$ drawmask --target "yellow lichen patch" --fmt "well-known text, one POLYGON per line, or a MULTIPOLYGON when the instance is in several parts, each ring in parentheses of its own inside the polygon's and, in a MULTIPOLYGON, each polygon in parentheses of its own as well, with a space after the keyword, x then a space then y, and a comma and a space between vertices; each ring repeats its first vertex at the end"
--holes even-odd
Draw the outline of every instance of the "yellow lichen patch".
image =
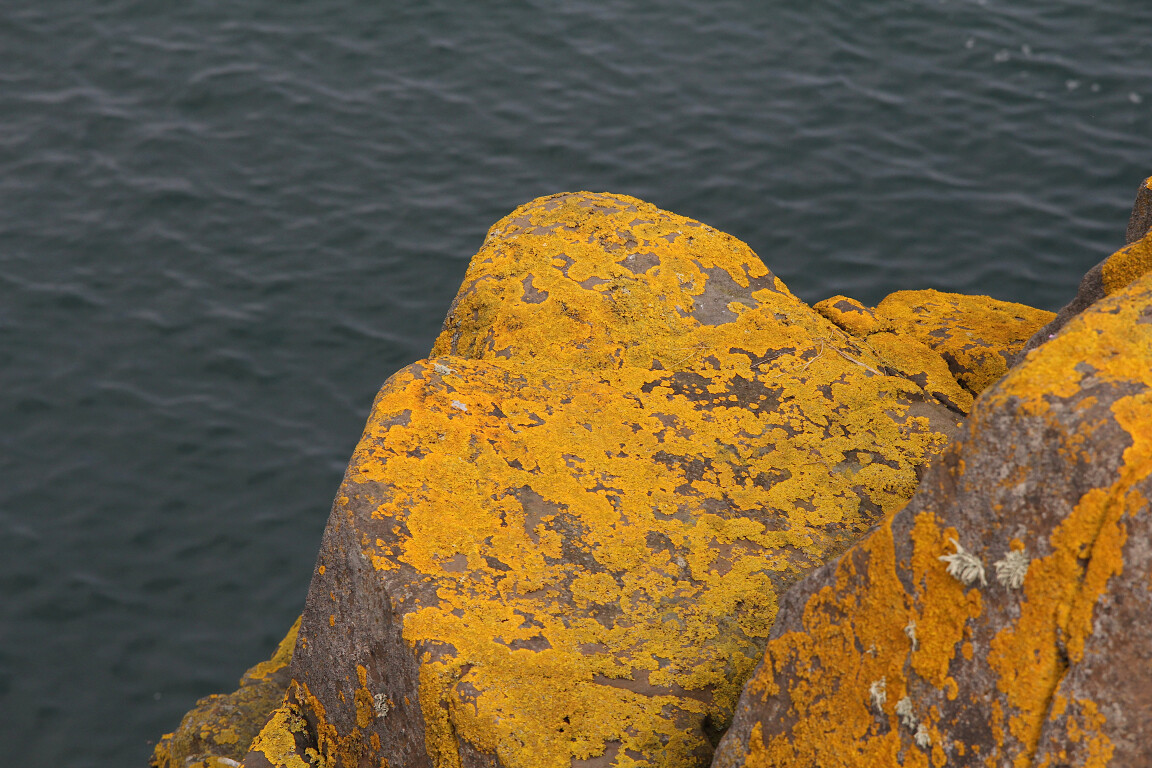
POLYGON ((968 621, 979 616, 983 610, 980 589, 975 586, 967 587, 948 573, 940 558, 955 551, 951 543, 958 535, 954 527, 941 531, 935 514, 921 511, 916 517, 912 532, 914 545, 911 567, 913 581, 921 598, 914 617, 918 641, 916 650, 911 654, 911 665, 918 675, 938 689, 955 686, 955 681, 949 676, 950 668, 968 621))
MULTIPOLYGON (((363 727, 358 725, 343 733, 330 721, 325 706, 306 684, 293 680, 287 697, 290 717, 288 721, 290 733, 300 735, 296 748, 300 752, 300 744, 307 745, 303 751, 319 768, 330 766, 357 766, 367 747, 363 738, 363 727)), ((286 743, 282 730, 275 732, 278 744, 282 746, 286 743)), ((360 704, 358 696, 355 703, 360 704)), ((357 709, 358 719, 361 712, 357 709)))
POLYGON ((1140 277, 1152 271, 1152 230, 1140 240, 1121 249, 1108 258, 1103 265, 1102 279, 1105 293, 1111 295, 1127 286, 1140 277))
POLYGON ((1109 763, 1115 749, 1110 739, 1101 732, 1106 721, 1095 702, 1088 700, 1076 700, 1081 718, 1069 718, 1067 724, 1068 740, 1073 743, 1084 742, 1088 744, 1088 761, 1082 764, 1086 768, 1105 768, 1109 763))
POLYGON ((272 716, 253 741, 249 751, 260 755, 275 768, 313 768, 297 753, 297 735, 307 734, 307 724, 292 705, 284 704, 273 712, 272 716))
POLYGON ((732 321, 755 302, 753 292, 776 292, 795 310, 810 311, 783 286, 745 244, 727 234, 633 198, 621 195, 570 193, 539 199, 521 207, 495 225, 474 259, 432 354, 452 354, 477 359, 508 357, 536 359, 546 366, 592 369, 625 365, 676 369, 701 356, 706 339, 691 337, 694 330, 732 321))
POLYGON ((916 339, 939 353, 953 369, 957 380, 977 396, 1007 371, 1007 359, 1017 352, 1036 331, 1055 317, 1054 313, 1011 302, 999 301, 986 296, 970 296, 929 290, 898 291, 883 299, 875 309, 877 316, 889 324, 896 334, 916 339))
MULTIPOLYGON (((405 564, 434 581, 438 603, 407 614, 403 634, 413 648, 441 645, 451 650, 421 668, 422 711, 426 712, 428 748, 439 765, 452 766, 456 737, 496 754, 510 768, 563 765, 602 754, 607 744, 669 764, 692 765, 707 751, 698 725, 705 715, 724 723, 772 625, 779 586, 840 549, 881 516, 898 510, 915 489, 916 470, 943 442, 920 418, 893 419, 904 408, 893 395, 910 386, 861 367, 790 328, 796 352, 782 368, 754 373, 748 361, 763 356, 779 338, 748 335, 739 355, 713 349, 707 362, 681 374, 625 369, 609 376, 547 371, 513 362, 437 358, 394 375, 378 400, 348 474, 361 483, 386 483, 389 491, 372 516, 402 522, 410 537, 377 540, 368 553, 378 568, 390 572, 405 564)), ((892 635, 906 645, 901 622, 892 635)))
POLYGON ((964 414, 970 411, 973 401, 973 395, 959 384, 941 355, 917 339, 889 332, 878 332, 867 337, 867 343, 886 364, 920 385, 929 393, 945 404, 964 414))
POLYGON ((873 333, 891 329, 891 324, 878 317, 874 309, 865 306, 855 299, 841 295, 837 295, 813 304, 813 309, 850 334, 863 338, 873 333))
POLYGON ((239 689, 230 694, 217 694, 201 699, 195 708, 186 714, 177 730, 163 736, 154 749, 151 764, 159 768, 180 768, 198 762, 205 765, 215 765, 219 759, 237 761, 248 751, 248 746, 270 714, 281 702, 288 682, 287 673, 300 624, 299 617, 286 635, 271 658, 252 667, 241 677, 239 689))
MULTIPOLYGON (((904 630, 910 606, 896 573, 890 526, 882 524, 855 556, 842 558, 837 569, 835 583, 814 594, 804 609, 802 631, 788 632, 770 643, 759 675, 747 686, 767 701, 778 693, 772 679, 784 673, 796 680, 789 688, 787 717, 798 720, 790 734, 777 734, 765 742, 758 726, 751 737, 745 765, 826 765, 857 766, 895 765, 901 746, 897 703, 907 695, 905 669, 911 642, 904 630), (836 722, 833 734, 823 723, 836 722), (884 697, 876 696, 881 680, 884 697), (853 622, 852 616, 867 617, 853 622)), ((913 755, 906 758, 905 765, 927 765, 925 759, 913 755)))
POLYGON ((259 663, 245 673, 245 677, 254 680, 262 680, 275 673, 286 668, 291 661, 301 621, 299 616, 281 641, 273 655, 270 659, 259 663))
MULTIPOLYGON (((402 642, 417 664, 419 710, 429 758, 439 768, 459 768, 463 753, 493 755, 506 768, 563 768, 590 758, 614 765, 702 766, 712 751, 708 735, 728 723, 742 684, 763 652, 783 589, 898 511, 914 493, 920 472, 959 426, 960 415, 935 401, 919 382, 885 365, 874 349, 802 303, 739 240, 629 197, 582 193, 535 200, 496 225, 474 259, 431 357, 395 374, 380 392, 337 498, 329 529, 348 520, 377 581, 356 588, 385 590, 402 642)), ((343 718, 341 728, 317 714, 321 753, 333 756, 354 732, 385 732, 369 715, 364 685, 329 710, 343 718)), ((315 625, 306 635, 349 636, 330 586, 317 587, 315 625)), ((891 627, 859 629, 867 642, 908 647, 905 610, 891 627)), ((353 687, 355 661, 336 673, 353 687)), ((896 682, 902 663, 884 655, 896 682)))

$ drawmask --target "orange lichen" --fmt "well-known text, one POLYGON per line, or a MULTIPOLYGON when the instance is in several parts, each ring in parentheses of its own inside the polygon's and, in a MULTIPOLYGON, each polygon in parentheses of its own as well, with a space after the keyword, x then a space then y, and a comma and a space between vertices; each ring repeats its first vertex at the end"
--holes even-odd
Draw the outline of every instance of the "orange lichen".
MULTIPOLYGON (((911 608, 896 572, 890 525, 886 522, 870 537, 858 556, 842 558, 836 572, 836 583, 815 594, 804 609, 803 631, 786 633, 770 644, 760 675, 749 683, 749 690, 768 698, 779 693, 771 679, 785 670, 800 676, 804 683, 791 686, 788 692, 791 715, 799 719, 791 734, 775 736, 766 743, 758 724, 752 734, 745 765, 819 765, 868 766, 896 764, 901 745, 897 702, 907 695, 905 665, 913 643, 904 630, 911 608), (883 679, 887 696, 879 713, 876 699, 870 695, 872 683, 883 679), (878 715, 887 721, 887 733, 881 734, 875 729, 878 715), (857 615, 869 617, 860 622, 843 622, 844 617, 857 615), (830 734, 824 723, 837 722, 836 733, 830 734)), ((928 765, 925 755, 917 752, 905 754, 904 765, 928 765)))
POLYGON ((867 336, 867 343, 888 366, 922 385, 925 390, 942 402, 965 414, 970 411, 974 399, 972 393, 962 387, 952 373, 945 359, 937 352, 915 338, 890 332, 878 332, 867 336))
MULTIPOLYGON (((429 597, 401 607, 403 639, 419 661, 419 695, 429 757, 437 767, 456 768, 461 741, 513 768, 546 768, 613 753, 612 764, 700 765, 711 751, 702 724, 724 725, 777 615, 777 595, 803 572, 843 550, 869 527, 900 509, 915 490, 918 473, 960 421, 911 379, 882 372, 879 356, 792 296, 742 242, 629 197, 580 194, 536 200, 496 225, 473 262, 432 357, 391 377, 376 402, 337 499, 336 516, 354 499, 371 496, 373 535, 362 535, 364 555, 385 579, 410 578, 429 597)), ((907 649, 906 609, 891 627, 861 629, 861 639, 907 649)), ((357 694, 357 729, 369 720, 357 694)), ((894 682, 902 665, 889 658, 894 682)))
POLYGON ((285 704, 276 710, 252 743, 249 751, 261 756, 276 768, 314 768, 297 752, 297 734, 303 735, 307 733, 307 724, 296 708, 290 704, 285 704))
MULTIPOLYGON (((835 569, 835 583, 813 588, 800 618, 789 616, 788 630, 770 643, 760 673, 744 694, 765 707, 763 718, 739 725, 746 741, 718 762, 726 768, 747 757, 747 765, 790 766, 897 764, 877 756, 899 750, 905 765, 924 762, 915 745, 929 744, 932 765, 943 765, 952 755, 992 766, 1033 766, 1044 729, 1059 721, 1068 740, 1047 736, 1043 766, 1069 760, 1075 744, 1077 764, 1106 767, 1116 751, 1100 704, 1077 694, 1073 699, 1056 693, 1076 665, 1086 663, 1100 604, 1124 571, 1130 521, 1147 513, 1149 501, 1142 489, 1152 474, 1152 275, 1144 275, 1116 296, 1100 301, 1010 373, 976 405, 963 442, 951 447, 917 511, 898 514, 845 554, 835 569), (1061 515, 1020 505, 1020 495, 1044 480, 1033 464, 994 470, 990 482, 986 466, 1015 450, 1005 433, 1005 414, 1022 429, 1043 432, 1052 459, 1075 465, 1118 466, 1112 480, 1080 492, 1061 515), (1025 553, 1025 539, 1043 535, 1044 545, 1033 544, 1020 591, 997 581, 969 586, 949 575, 940 558, 967 546, 975 563, 1006 552, 1025 553), (869 709, 899 699, 903 717, 886 733, 868 727, 869 709), (868 632, 889 632, 909 618, 911 649, 864 639, 868 632), (898 563, 891 543, 897 525, 911 536, 911 556, 898 563), (989 516, 982 540, 962 541, 959 530, 980 530, 980 512, 989 516), (936 689, 927 712, 918 711, 913 697, 923 696, 925 683, 936 689), (989 679, 997 682, 989 702, 971 681, 989 679), (1041 529, 999 539, 1018 522, 1041 529), (974 498, 985 508, 978 512, 956 506, 974 498), (979 740, 970 744, 957 736, 970 730, 979 740), (787 713, 773 708, 775 702, 788 702, 787 713), (987 727, 973 727, 974 716, 986 720, 987 727)), ((1061 471, 1044 463, 1043 472, 1061 471)))
MULTIPOLYGON (((755 415, 742 408, 699 410, 680 404, 655 372, 639 378, 656 386, 623 388, 604 378, 547 376, 511 363, 483 364, 443 357, 437 364, 454 369, 443 385, 422 366, 393 378, 371 421, 389 424, 387 444, 373 442, 370 461, 353 460, 353 474, 360 482, 388 482, 393 491, 376 516, 404 520, 413 538, 401 543, 378 542, 372 553, 376 567, 393 571, 401 562, 438 579, 440 604, 407 616, 403 630, 410 644, 443 641, 456 649, 454 664, 438 663, 437 679, 448 680, 467 665, 461 681, 484 694, 450 711, 453 726, 429 726, 430 752, 449 754, 440 743, 451 732, 495 749, 510 766, 523 754, 581 759, 596 756, 610 740, 639 751, 652 734, 663 734, 662 753, 686 757, 699 745, 666 719, 667 707, 725 717, 775 615, 775 591, 769 573, 794 569, 792 549, 813 557, 839 544, 820 529, 849 522, 851 530, 868 523, 857 512, 859 487, 880 510, 896 511, 915 486, 911 462, 928 456, 939 439, 934 433, 908 434, 866 402, 884 403, 881 388, 854 392, 846 387, 825 410, 809 398, 802 410, 755 415), (794 431, 820 418, 823 409, 828 422, 853 414, 864 422, 841 438, 820 428, 759 454, 750 438, 764 435, 775 417, 794 431), (700 513, 683 519, 678 512, 693 497, 728 499, 748 514, 765 506, 795 510, 771 531, 758 519, 700 513), (554 527, 564 513, 579 521, 583 534, 574 542, 589 549, 604 572, 556 562, 566 544, 554 527), (581 611, 627 610, 628 625, 614 627, 532 594, 561 587, 581 611), (711 690, 709 706, 681 696, 639 695, 610 681, 636 679, 643 669, 647 684, 668 690, 711 690), (702 466, 711 466, 684 496, 682 470, 647 458, 661 451, 671 456, 697 456, 702 466), (839 463, 858 450, 890 457, 883 463, 868 460, 855 470, 829 474, 827 455, 839 463), (749 479, 786 467, 793 480, 765 488, 735 478, 735 469, 749 479), (435 439, 438 453, 416 459, 409 455, 435 439), (551 510, 538 518, 524 506, 528 497, 551 510), (657 534, 674 549, 652 551, 646 540, 657 534), (597 643, 615 651, 591 657, 579 649, 597 643), (536 638, 548 650, 512 650, 536 638), (394 424, 397 411, 411 414, 405 426, 394 424), (469 404, 466 412, 445 404, 453 400, 469 404), (561 732, 553 725, 566 717, 571 726, 561 732), (530 488, 529 497, 505 489, 530 488), (708 445, 706 434, 725 438, 708 445), (569 405, 554 412, 550 401, 569 405), (836 415, 836 403, 851 410, 836 415)), ((855 367, 833 356, 809 366, 809 375, 822 378, 827 365, 841 378, 855 367)), ((446 683, 422 681, 422 690, 455 697, 446 683)))
POLYGON ((849 333, 862 338, 874 333, 891 329, 892 324, 877 316, 874 309, 865 306, 855 299, 841 295, 836 295, 812 305, 815 310, 849 333))
POLYGON ((1033 334, 1054 317, 1053 313, 1014 303, 995 300, 985 296, 971 296, 928 290, 895 292, 884 299, 873 309, 847 297, 835 296, 817 303, 814 308, 842 329, 857 337, 875 352, 882 364, 916 381, 942 402, 963 413, 970 411, 973 399, 1007 371, 1007 360, 1018 351, 1033 334))
POLYGON ((291 661, 300 623, 299 617, 269 659, 253 666, 241 677, 239 689, 230 694, 217 694, 201 699, 193 710, 186 714, 177 730, 163 736, 154 749, 151 764, 159 768, 183 768, 190 765, 216 766, 240 759, 248 750, 248 746, 269 716, 282 700, 287 682, 287 667, 291 661))
POLYGON ((1103 286, 1106 294, 1111 295, 1122 289, 1152 270, 1152 230, 1141 239, 1121 249, 1108 258, 1104 263, 1102 275, 1103 286))
POLYGON ((940 532, 936 517, 930 512, 921 512, 916 516, 912 534, 914 545, 911 567, 913 582, 921 596, 916 617, 918 647, 911 655, 911 668, 923 679, 939 689, 956 684, 948 674, 958 644, 962 641, 967 620, 980 615, 982 610, 981 594, 979 588, 967 587, 948 574, 939 557, 952 552, 950 541, 959 535, 953 527, 940 532))
POLYGON ((877 315, 890 324, 894 332, 920 341, 940 354, 956 371, 956 379, 976 396, 1007 372, 1007 359, 1021 348, 1030 336, 1054 317, 1053 313, 1016 303, 1000 301, 984 296, 970 296, 927 290, 895 292, 884 299, 875 307, 877 315))

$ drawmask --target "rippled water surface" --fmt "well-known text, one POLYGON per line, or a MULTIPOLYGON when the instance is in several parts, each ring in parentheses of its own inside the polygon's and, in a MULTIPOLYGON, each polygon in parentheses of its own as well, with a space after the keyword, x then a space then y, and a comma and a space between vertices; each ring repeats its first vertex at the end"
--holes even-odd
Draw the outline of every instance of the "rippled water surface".
POLYGON ((1133 192, 1152 167, 1152 5, 1146 1, 988 0, 553 2, 164 2, 8 0, 0 12, 0 723, 5 764, 67 766, 144 765, 153 739, 173 727, 199 696, 232 689, 244 668, 267 656, 300 609, 330 503, 377 388, 391 372, 427 352, 466 266, 490 223, 534 196, 578 188, 633 194, 742 237, 805 300, 844 292, 870 303, 897 289, 933 287, 1057 307, 1070 297, 1082 272, 1121 244, 1133 192))

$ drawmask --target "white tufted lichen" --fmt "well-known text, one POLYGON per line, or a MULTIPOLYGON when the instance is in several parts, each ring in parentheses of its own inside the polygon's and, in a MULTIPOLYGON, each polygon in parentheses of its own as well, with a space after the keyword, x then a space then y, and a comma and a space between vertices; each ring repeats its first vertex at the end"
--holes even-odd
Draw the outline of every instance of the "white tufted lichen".
POLYGON ((886 703, 886 678, 883 677, 871 683, 869 690, 870 697, 872 705, 878 710, 882 712, 884 704, 886 703))
POLYGON ((966 586, 970 585, 978 579, 983 586, 987 584, 983 565, 979 558, 964 549, 955 538, 949 538, 956 549, 955 554, 941 556, 937 559, 948 563, 947 573, 955 578, 966 586))
POLYGON ((1011 589, 1019 589, 1023 583, 1031 561, 1023 551, 1013 550, 1007 553, 1004 558, 994 563, 997 581, 1002 585, 1011 589))
POLYGON ((898 701, 895 708, 895 714, 899 717, 902 724, 910 730, 915 730, 918 725, 918 721, 913 712, 913 708, 912 703, 909 697, 905 696, 898 701))
POLYGON ((378 717, 383 718, 389 713, 390 709, 388 698, 385 693, 378 693, 373 698, 374 709, 378 717))
POLYGON ((922 749, 925 749, 929 747, 931 743, 931 737, 927 729, 922 722, 920 723, 914 735, 915 744, 922 749))
POLYGON ((434 369, 437 374, 444 375, 455 373, 455 370, 443 364, 439 363, 434 363, 434 369))
POLYGON ((910 639, 913 651, 918 650, 918 641, 916 633, 916 623, 914 619, 910 619, 908 623, 904 628, 904 632, 910 639))

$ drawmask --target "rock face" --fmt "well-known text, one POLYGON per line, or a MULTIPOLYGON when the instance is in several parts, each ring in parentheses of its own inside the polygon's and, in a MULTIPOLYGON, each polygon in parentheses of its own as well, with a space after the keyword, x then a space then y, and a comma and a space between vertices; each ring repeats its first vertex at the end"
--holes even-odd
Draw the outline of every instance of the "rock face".
POLYGON ((1148 177, 1139 187, 1126 232, 1126 243, 1131 244, 1144 238, 1152 228, 1152 177, 1148 177))
POLYGON ((248 751, 251 743, 273 712, 281 705, 289 679, 288 669, 300 624, 298 619, 270 659, 249 669, 240 680, 240 687, 231 694, 216 694, 201 699, 193 710, 186 714, 176 731, 164 735, 155 748, 150 764, 156 768, 223 768, 237 765, 248 751))
POLYGON ((818 303, 814 308, 847 332, 866 341, 891 368, 916 381, 939 400, 967 414, 977 395, 1007 372, 1008 364, 1037 328, 1053 319, 1053 313, 1019 304, 995 300, 985 296, 969 296, 929 290, 895 292, 884 299, 874 308, 869 308, 848 297, 835 296, 818 303))
MULTIPOLYGON (((977 329, 973 307, 945 294, 892 298, 892 325, 863 336, 831 322, 792 295, 742 242, 703 225, 623 196, 581 193, 538 199, 496 224, 473 261, 431 357, 395 374, 380 391, 331 513, 304 613, 287 701, 254 743, 244 765, 414 766, 512 768, 707 764, 748 674, 762 656, 780 596, 799 576, 829 560, 908 502, 923 468, 958 430, 965 409, 986 378, 985 364, 952 352, 963 381, 951 376, 944 340, 916 359, 880 333, 937 339, 933 328, 964 317, 977 329)), ((1047 319, 1010 309, 1017 346, 1047 319)), ((1003 357, 996 329, 971 332, 1003 357)))
POLYGON ((743 694, 732 726, 717 751, 713 767, 962 766, 1152 766, 1152 643, 1142 631, 1152 613, 1152 278, 1148 272, 1146 239, 1110 258, 1101 271, 1106 292, 1032 353, 977 402, 960 436, 936 461, 910 504, 835 561, 812 572, 783 598, 764 658, 743 694))
POLYGON ((1054 319, 1038 331, 1017 354, 1012 362, 1019 362, 1029 352, 1056 335, 1070 319, 1076 316, 1097 301, 1126 287, 1135 279, 1152 269, 1152 176, 1140 186, 1130 218, 1127 230, 1127 245, 1092 268, 1084 275, 1074 299, 1059 311, 1054 319))

